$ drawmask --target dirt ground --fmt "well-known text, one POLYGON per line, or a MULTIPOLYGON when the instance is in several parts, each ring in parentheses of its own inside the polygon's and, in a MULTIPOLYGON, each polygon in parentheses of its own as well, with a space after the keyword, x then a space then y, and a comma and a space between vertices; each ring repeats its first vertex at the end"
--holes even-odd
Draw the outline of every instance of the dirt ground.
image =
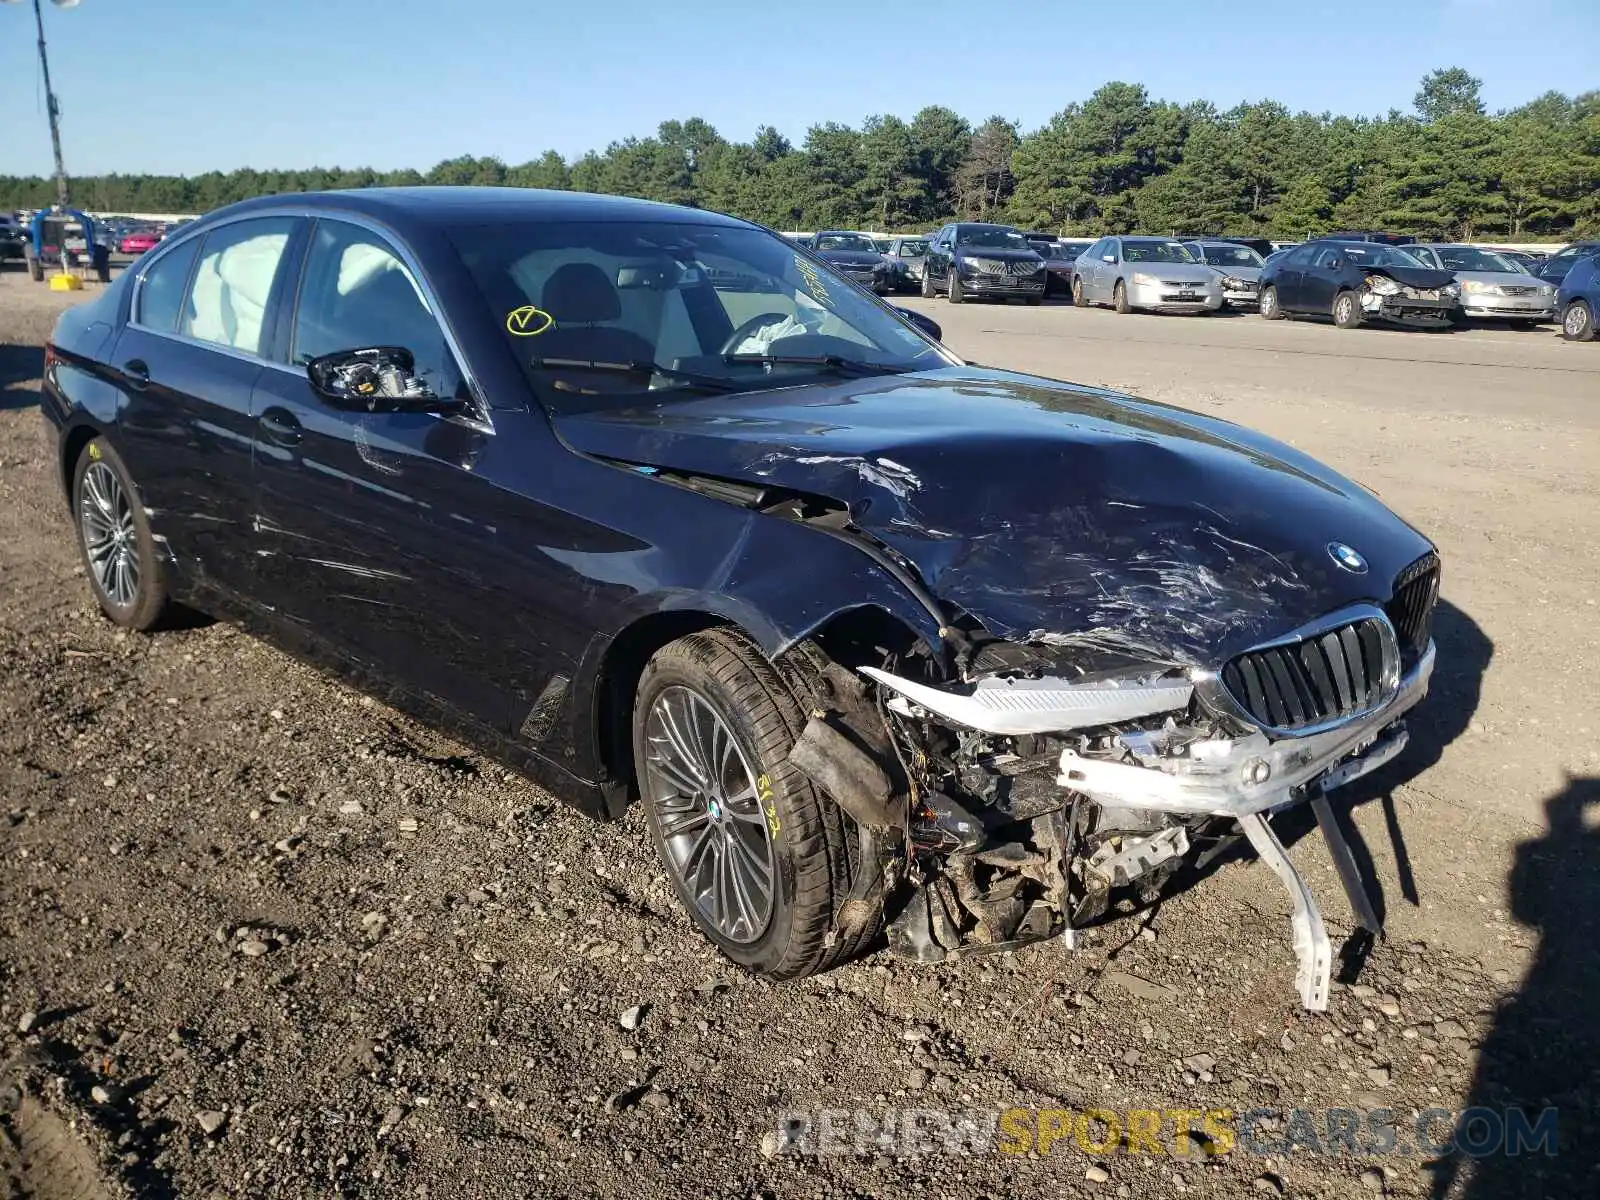
MULTIPOLYGON (((1329 1014, 1303 1014, 1294 993, 1287 896, 1263 865, 1241 854, 1147 908, 1088 931, 1083 944, 921 969, 879 955, 796 986, 745 978, 711 953, 673 902, 638 816, 604 827, 559 807, 523 780, 222 624, 145 637, 120 635, 94 609, 35 413, 41 341, 67 302, 10 270, 0 282, 0 1197, 196 1196, 1108 1196, 1487 1197, 1600 1194, 1591 1137, 1598 1132, 1595 913, 1600 910, 1600 737, 1595 670, 1600 661, 1600 346, 1563 344, 1549 328, 1429 335, 1231 318, 1120 317, 1104 311, 912 302, 942 321, 951 347, 979 362, 1132 390, 1263 428, 1359 479, 1438 541, 1446 564, 1438 675, 1405 757, 1350 797, 1356 851, 1386 910, 1387 936, 1370 949, 1351 943, 1329 1014), (786 1145, 776 1132, 781 1116, 857 1110, 879 1125, 909 1110, 987 1120, 1006 1110, 1166 1110, 1267 1110, 1248 1139, 1112 1145, 1097 1122, 1038 1152, 1041 1117, 1006 1116, 990 1145, 965 1154, 857 1134, 786 1145), (1417 1113, 1434 1108, 1436 1140, 1464 1108, 1558 1110, 1559 1154, 1438 1159, 1414 1137, 1417 1113), (1349 1153, 1326 1137, 1328 1108, 1393 1109, 1399 1142, 1390 1153, 1349 1153)), ((1315 829, 1292 846, 1341 943, 1353 923, 1315 829)))

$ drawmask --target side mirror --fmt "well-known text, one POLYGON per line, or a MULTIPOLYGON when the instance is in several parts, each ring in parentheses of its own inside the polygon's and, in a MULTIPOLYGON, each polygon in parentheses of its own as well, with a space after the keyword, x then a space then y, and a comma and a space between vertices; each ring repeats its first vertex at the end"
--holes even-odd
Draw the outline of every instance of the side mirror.
POLYGON ((937 341, 942 341, 942 328, 938 323, 921 313, 907 308, 896 307, 895 311, 923 332, 937 341))
POLYGON ((340 409, 369 412, 450 412, 459 407, 457 402, 442 399, 414 374, 415 358, 405 347, 387 346, 335 352, 312 359, 307 365, 307 376, 314 391, 329 404, 340 409))
POLYGON ((1107 254, 1102 257, 1102 261, 1109 264, 1114 264, 1118 261, 1116 255, 1112 254, 1107 254))
POLYGON ((1340 269, 1345 265, 1342 259, 1335 258, 1335 259, 1329 261, 1328 265, 1329 269, 1334 270, 1340 269))

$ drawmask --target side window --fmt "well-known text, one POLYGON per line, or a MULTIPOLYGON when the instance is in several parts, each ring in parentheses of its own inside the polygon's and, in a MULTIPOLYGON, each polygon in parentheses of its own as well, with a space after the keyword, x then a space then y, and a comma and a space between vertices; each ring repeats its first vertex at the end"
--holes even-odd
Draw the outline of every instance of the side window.
POLYGON ((175 331, 190 273, 201 239, 195 238, 165 254, 145 272, 137 294, 134 322, 153 330, 169 332, 175 331))
POLYGON ((1303 266, 1309 263, 1317 251, 1317 246, 1307 245, 1293 249, 1284 261, 1288 265, 1303 266))
POLYGON ((252 354, 261 354, 263 328, 274 283, 295 218, 275 217, 239 221, 209 232, 205 239, 178 332, 188 336, 252 354))
POLYGON ((402 346, 413 354, 416 374, 439 395, 455 395, 461 380, 438 321, 425 303, 420 288, 401 259, 377 234, 343 221, 319 219, 313 235, 304 270, 291 347, 292 360, 300 365, 327 353, 381 346, 402 346))
POLYGON ((1325 247, 1318 252, 1314 261, 1314 265, 1321 268, 1327 268, 1341 257, 1340 249, 1333 247, 1325 247))

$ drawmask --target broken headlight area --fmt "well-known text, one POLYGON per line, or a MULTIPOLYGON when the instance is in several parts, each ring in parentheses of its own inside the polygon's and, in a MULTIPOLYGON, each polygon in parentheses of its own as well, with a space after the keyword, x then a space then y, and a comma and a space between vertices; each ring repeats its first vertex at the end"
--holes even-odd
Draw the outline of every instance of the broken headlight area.
MULTIPOLYGON (((891 950, 919 962, 1001 951, 1056 936, 1074 946, 1076 929, 1099 918, 1122 898, 1150 902, 1183 864, 1198 865, 1243 834, 1291 893, 1301 1001, 1315 1011, 1327 1004, 1331 954, 1317 905, 1270 828, 1268 813, 1311 800, 1359 920, 1376 934, 1376 923, 1324 794, 1391 760, 1406 744, 1403 714, 1424 696, 1434 661, 1431 643, 1375 707, 1289 735, 1266 732, 1231 702, 1216 672, 1131 661, 1114 650, 1066 670, 1032 647, 988 645, 965 659, 962 682, 941 682, 921 659, 861 667, 892 766, 872 783, 873 806, 842 802, 857 820, 875 821, 881 835, 875 854, 889 887, 885 913, 891 950)), ((795 762, 835 797, 860 783, 826 774, 847 752, 822 753, 809 727, 795 762)))

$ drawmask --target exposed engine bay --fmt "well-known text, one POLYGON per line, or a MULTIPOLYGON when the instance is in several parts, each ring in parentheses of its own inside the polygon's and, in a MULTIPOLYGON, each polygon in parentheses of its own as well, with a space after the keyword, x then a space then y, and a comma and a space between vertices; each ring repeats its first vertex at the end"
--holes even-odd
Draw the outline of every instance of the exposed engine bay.
MULTIPOLYGON (((830 705, 814 713, 790 760, 847 810, 860 829, 862 858, 885 884, 884 914, 891 951, 920 963, 1001 951, 1056 937, 1073 949, 1077 930, 1105 915, 1119 893, 1148 904, 1183 865, 1201 866, 1243 836, 1291 893, 1299 998, 1313 1012, 1327 1008, 1333 954, 1316 902, 1267 821, 1270 813, 1305 801, 1312 805, 1359 923, 1375 935, 1379 926, 1326 793, 1392 760, 1406 745, 1405 713, 1425 696, 1435 656, 1424 625, 1415 654, 1403 654, 1393 626, 1380 610, 1360 605, 1236 659, 1221 671, 1174 667, 1130 674, 1125 656, 995 642, 964 656, 961 682, 942 683, 930 657, 911 655, 849 670, 814 654, 813 690, 830 705), (1337 712, 1313 711, 1320 686, 1337 712), (1265 722, 1249 711, 1259 700, 1265 722)), ((866 918, 847 903, 840 923, 866 918)))

